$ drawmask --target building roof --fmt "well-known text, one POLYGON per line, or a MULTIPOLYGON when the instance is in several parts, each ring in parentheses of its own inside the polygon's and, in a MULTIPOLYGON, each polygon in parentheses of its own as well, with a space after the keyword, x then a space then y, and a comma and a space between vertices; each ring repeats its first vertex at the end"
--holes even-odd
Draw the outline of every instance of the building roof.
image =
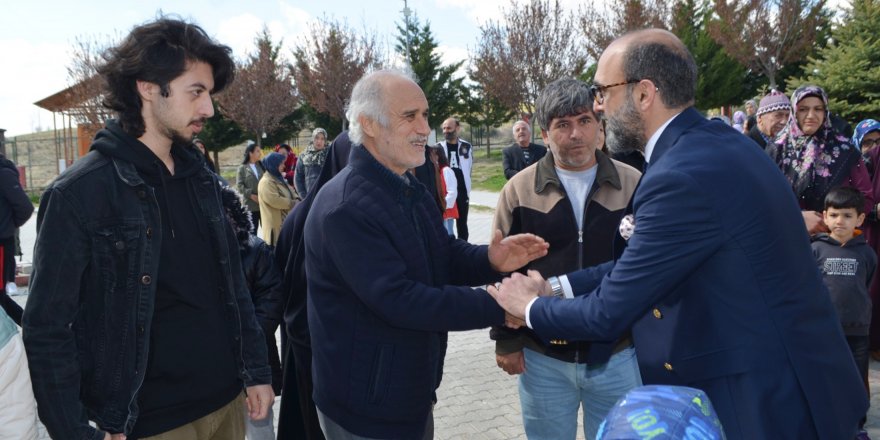
POLYGON ((34 103, 37 106, 52 112, 67 112, 71 113, 76 112, 80 109, 80 104, 95 96, 86 96, 89 90, 100 90, 99 85, 100 78, 97 75, 69 87, 34 103))

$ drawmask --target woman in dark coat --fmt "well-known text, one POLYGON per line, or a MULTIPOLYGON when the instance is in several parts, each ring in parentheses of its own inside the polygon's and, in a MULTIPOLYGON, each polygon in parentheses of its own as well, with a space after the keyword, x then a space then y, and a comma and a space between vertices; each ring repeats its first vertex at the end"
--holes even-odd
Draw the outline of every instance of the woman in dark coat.
POLYGON ((835 130, 832 126, 826 93, 818 86, 806 85, 798 88, 791 97, 792 109, 787 126, 780 132, 775 142, 768 143, 765 150, 778 165, 790 183, 801 207, 806 226, 810 234, 829 231, 822 221, 821 213, 824 208, 824 199, 830 189, 839 186, 854 187, 864 195, 866 212, 869 212, 874 203, 871 181, 859 150, 851 144, 850 139, 835 130))
MULTIPOLYGON (((283 374, 275 334, 282 320, 283 306, 281 295, 281 274, 275 263, 272 249, 261 239, 250 232, 252 227, 250 213, 242 204, 240 195, 228 187, 224 187, 221 192, 222 201, 228 219, 235 231, 238 242, 246 283, 250 291, 257 319, 265 336, 270 367, 272 372, 272 387, 276 396, 281 395, 282 391, 283 374)), ((274 416, 270 405, 268 418, 257 421, 247 418, 247 435, 249 439, 275 438, 274 431, 274 416)))

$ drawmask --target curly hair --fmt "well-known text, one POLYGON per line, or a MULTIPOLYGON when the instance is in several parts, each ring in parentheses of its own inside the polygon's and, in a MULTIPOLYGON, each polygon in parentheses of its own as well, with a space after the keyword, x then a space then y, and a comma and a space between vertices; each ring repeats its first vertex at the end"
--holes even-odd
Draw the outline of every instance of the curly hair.
POLYGON ((141 112, 143 104, 137 90, 137 81, 146 81, 159 85, 162 96, 168 97, 168 84, 187 69, 187 63, 197 61, 209 64, 212 68, 214 87, 211 93, 221 92, 234 78, 235 64, 231 57, 231 49, 227 46, 215 43, 200 26, 180 20, 162 17, 152 22, 135 27, 120 44, 107 50, 103 55, 104 63, 96 69, 105 81, 106 91, 103 102, 104 106, 118 113, 119 122, 124 131, 135 137, 140 137, 146 130, 141 112))

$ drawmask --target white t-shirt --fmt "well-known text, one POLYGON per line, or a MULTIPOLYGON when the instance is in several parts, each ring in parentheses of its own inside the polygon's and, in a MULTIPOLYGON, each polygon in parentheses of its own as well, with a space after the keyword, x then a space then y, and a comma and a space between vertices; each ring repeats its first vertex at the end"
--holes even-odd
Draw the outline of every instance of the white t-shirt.
POLYGON ((572 171, 566 170, 556 167, 556 171, 571 203, 579 230, 582 229, 585 206, 587 197, 590 192, 595 180, 597 173, 597 164, 588 169, 581 171, 572 171))

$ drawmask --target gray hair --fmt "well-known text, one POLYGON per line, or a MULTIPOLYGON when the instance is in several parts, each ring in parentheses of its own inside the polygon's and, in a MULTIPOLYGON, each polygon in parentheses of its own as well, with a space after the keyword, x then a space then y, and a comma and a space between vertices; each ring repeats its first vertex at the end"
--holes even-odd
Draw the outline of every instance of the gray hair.
POLYGON ((391 78, 398 78, 413 81, 412 77, 403 71, 392 69, 377 71, 367 74, 357 81, 352 91, 351 97, 346 108, 346 118, 349 122, 349 138, 353 144, 363 144, 363 130, 359 120, 361 116, 374 120, 384 127, 388 126, 387 104, 385 100, 385 82, 391 78))
POLYGON ((521 124, 525 126, 529 132, 530 134, 531 132, 531 127, 529 123, 524 120, 517 120, 512 126, 512 131, 515 135, 516 126, 521 124))
POLYGON ((593 96, 588 85, 581 81, 571 78, 562 78, 551 83, 542 90, 535 105, 536 109, 534 116, 539 127, 548 132, 551 121, 555 118, 577 115, 588 111, 595 116, 593 109, 593 96))
MULTIPOLYGON (((659 90, 661 99, 666 108, 679 108, 692 105, 695 98, 697 75, 697 67, 692 55, 684 46, 678 47, 673 45, 656 42, 649 42, 641 43, 637 39, 631 43, 624 56, 623 63, 623 72, 627 81, 648 79, 652 81, 659 90)), ((626 87, 630 92, 636 85, 630 84, 626 87)))

